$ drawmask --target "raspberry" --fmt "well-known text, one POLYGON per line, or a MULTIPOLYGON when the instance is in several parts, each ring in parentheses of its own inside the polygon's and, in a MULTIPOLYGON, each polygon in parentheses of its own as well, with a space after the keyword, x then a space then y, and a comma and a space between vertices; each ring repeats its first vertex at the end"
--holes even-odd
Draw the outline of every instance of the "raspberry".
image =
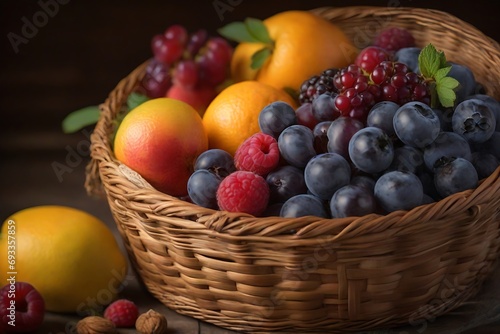
POLYGON ((397 62, 384 61, 375 67, 370 77, 374 84, 379 85, 381 89, 381 94, 380 99, 384 101, 391 101, 401 105, 411 101, 418 101, 430 105, 430 95, 429 88, 423 77, 414 72, 410 72, 405 64, 397 62))
POLYGON ((43 321, 45 313, 45 303, 43 298, 39 292, 30 284, 25 282, 16 282, 13 284, 7 283, 0 291, 0 333, 26 333, 36 331, 41 325, 43 321))
POLYGON ((250 214, 256 216, 260 215, 266 208, 268 204, 270 193, 266 180, 261 176, 248 171, 236 171, 225 178, 221 183, 217 191, 217 199, 219 207, 222 210, 233 212, 241 212, 250 214))
POLYGON ((132 301, 125 299, 119 299, 110 304, 105 310, 104 317, 113 322, 116 327, 134 327, 136 321, 139 315, 138 307, 132 301))
POLYGON ((415 46, 415 40, 412 34, 407 30, 403 28, 395 27, 390 27, 385 29, 378 34, 375 39, 373 45, 380 47, 391 52, 395 52, 402 48, 411 47, 415 46))
POLYGON ((357 56, 354 63, 366 72, 371 73, 374 68, 382 61, 392 60, 392 56, 389 52, 384 49, 380 47, 374 46, 368 46, 362 50, 357 56))
POLYGON ((320 75, 316 75, 304 81, 301 86, 299 94, 299 102, 302 104, 307 102, 311 102, 318 96, 325 93, 337 93, 338 91, 333 83, 333 79, 339 69, 330 68, 323 71, 320 75))
POLYGON ((277 167, 280 158, 278 144, 276 140, 273 136, 260 132, 259 132, 246 139, 238 148, 235 153, 234 159, 236 168, 242 170, 253 172, 259 175, 264 176, 277 167))

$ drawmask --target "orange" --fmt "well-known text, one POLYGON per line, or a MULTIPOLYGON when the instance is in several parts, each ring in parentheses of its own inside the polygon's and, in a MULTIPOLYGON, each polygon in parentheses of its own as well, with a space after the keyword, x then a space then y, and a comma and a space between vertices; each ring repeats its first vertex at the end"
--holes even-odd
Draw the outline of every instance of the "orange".
POLYGON ((305 80, 319 73, 328 68, 342 68, 353 62, 357 54, 358 50, 338 26, 319 16, 307 11, 285 11, 272 16, 262 21, 268 30, 269 34, 275 45, 272 54, 258 71, 252 70, 250 66, 250 60, 253 53, 262 48, 265 44, 255 43, 239 43, 235 49, 231 63, 231 71, 234 82, 253 79, 280 88, 290 88, 297 91, 305 80))
POLYGON ((195 109, 185 102, 171 98, 157 98, 145 102, 132 110, 125 116, 116 133, 114 141, 114 151, 116 158, 130 168, 138 173, 155 188, 160 191, 173 196, 187 196, 187 182, 193 171, 194 162, 199 155, 208 148, 208 139, 200 115, 195 109))
POLYGON ((55 205, 45 205, 26 208, 11 215, 4 221, 0 237, 0 256, 4 260, 0 262, 0 277, 2 285, 7 283, 7 278, 14 276, 16 280, 30 283, 38 290, 44 299, 47 311, 64 312, 83 314, 91 309, 106 305, 116 298, 122 289, 128 270, 127 258, 120 248, 111 230, 103 221, 84 211, 70 207, 55 205), (13 259, 11 263, 7 261, 9 255, 13 259))
POLYGON ((275 101, 283 101, 288 103, 294 108, 298 107, 295 100, 284 91, 260 82, 250 80, 240 82, 229 86, 222 91, 209 105, 203 117, 203 123, 209 139, 209 147, 222 149, 234 155, 235 151, 243 141, 252 135, 260 131, 258 120, 259 113, 266 106, 275 101))

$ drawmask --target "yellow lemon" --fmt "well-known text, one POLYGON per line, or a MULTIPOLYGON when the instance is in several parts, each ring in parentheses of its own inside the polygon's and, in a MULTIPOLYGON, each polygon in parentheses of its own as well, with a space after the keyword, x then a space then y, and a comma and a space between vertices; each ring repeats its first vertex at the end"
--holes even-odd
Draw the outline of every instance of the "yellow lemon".
POLYGON ((10 279, 31 283, 44 298, 47 311, 81 313, 106 304, 115 299, 127 274, 128 264, 125 256, 119 247, 111 231, 102 221, 86 212, 74 208, 62 206, 36 206, 16 212, 6 219, 2 226, 0 238, 0 278, 2 283, 10 279))

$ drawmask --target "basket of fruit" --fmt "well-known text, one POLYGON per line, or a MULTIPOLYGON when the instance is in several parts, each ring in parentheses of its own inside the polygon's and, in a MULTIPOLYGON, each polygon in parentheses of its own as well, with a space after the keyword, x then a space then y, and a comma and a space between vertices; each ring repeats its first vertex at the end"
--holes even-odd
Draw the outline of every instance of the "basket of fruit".
POLYGON ((495 266, 500 249, 500 103, 500 46, 475 28, 446 13, 427 9, 374 7, 324 8, 303 12, 284 12, 262 21, 252 19, 222 27, 220 34, 239 43, 232 49, 225 38, 207 38, 202 31, 192 34, 186 47, 187 33, 177 25, 153 40, 154 57, 123 78, 101 106, 101 114, 91 138, 91 161, 87 169, 87 191, 105 195, 134 267, 147 289, 166 306, 180 313, 233 330, 249 332, 347 332, 422 323, 453 310, 475 295, 495 266), (150 97, 135 108, 126 103, 142 92, 150 97), (233 82, 225 82, 226 74, 220 67, 229 67, 233 82), (192 57, 180 56, 184 47, 192 57), (173 80, 168 70, 176 65, 173 80))

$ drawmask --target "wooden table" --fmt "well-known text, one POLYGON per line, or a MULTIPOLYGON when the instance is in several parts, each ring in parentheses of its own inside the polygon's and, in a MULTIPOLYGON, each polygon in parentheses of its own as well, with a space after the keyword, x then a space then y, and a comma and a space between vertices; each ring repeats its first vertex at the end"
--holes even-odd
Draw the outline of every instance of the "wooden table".
MULTIPOLYGON (((180 22, 192 30, 203 26, 212 32, 221 25, 250 16, 264 18, 276 12, 287 9, 308 9, 329 5, 381 4, 376 1, 285 1, 272 4, 268 1, 232 1, 232 5, 222 12, 215 9, 213 1, 195 5, 160 1, 143 2, 97 1, 33 1, 3 0, 0 5, 0 22, 2 39, 0 53, 2 57, 0 76, 1 117, 0 150, 0 222, 15 211, 31 206, 47 204, 68 205, 88 211, 105 221, 119 238, 106 202, 88 197, 83 188, 85 166, 88 160, 88 138, 85 131, 70 135, 61 134, 60 123, 63 117, 73 110, 102 102, 116 83, 137 65, 150 56, 149 39, 170 24, 180 22), (34 18, 40 27, 29 36, 23 36, 23 27, 26 21, 34 22, 34 18), (58 163, 69 167, 64 174, 57 174, 53 166, 58 163), (68 160, 68 155, 79 149, 77 160, 68 160), (21 42, 12 43, 13 33, 24 38, 21 42), (52 7, 45 9, 39 3, 52 3, 52 7), (41 10, 48 14, 45 22, 41 10)), ((385 333, 500 333, 500 268, 497 268, 477 297, 450 314, 426 323, 426 328, 409 326, 385 333)), ((236 333, 176 313, 166 308, 151 296, 130 271, 122 297, 134 300, 143 312, 152 308, 166 315, 169 321, 170 333, 204 333, 223 334, 236 333)), ((409 1, 399 1, 401 6, 427 6, 449 11, 480 28, 496 39, 500 41, 497 19, 493 13, 494 4, 474 1, 479 15, 470 9, 468 3, 456 3, 452 9, 431 1, 409 1)), ((52 334, 73 333, 69 330, 78 320, 78 316, 48 313, 42 328, 37 333, 52 334)), ((134 333, 134 330, 124 330, 120 333, 134 333)))

